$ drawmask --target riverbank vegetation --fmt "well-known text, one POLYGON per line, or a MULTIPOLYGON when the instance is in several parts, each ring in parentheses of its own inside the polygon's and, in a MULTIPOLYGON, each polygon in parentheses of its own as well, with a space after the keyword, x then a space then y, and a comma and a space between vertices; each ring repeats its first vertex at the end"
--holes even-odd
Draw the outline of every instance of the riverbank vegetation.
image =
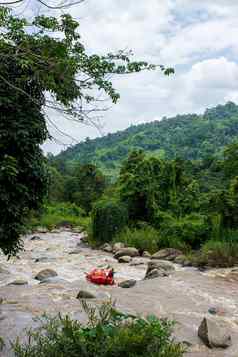
POLYGON ((119 312, 110 303, 105 303, 98 309, 88 305, 84 301, 83 305, 89 319, 88 324, 84 325, 77 321, 72 320, 67 316, 63 317, 49 318, 45 317, 41 328, 35 331, 29 333, 29 342, 24 345, 17 342, 14 347, 16 357, 29 357, 44 356, 53 357, 57 356, 66 357, 117 357, 128 356, 135 357, 139 356, 144 357, 183 357, 184 347, 180 344, 173 341, 171 335, 173 324, 166 320, 160 320, 154 316, 150 316, 146 319, 138 317, 129 316, 119 312))
POLYGON ((57 183, 53 185, 54 192, 60 191, 60 198, 55 193, 51 204, 55 204, 61 200, 66 201, 69 196, 71 204, 76 204, 83 208, 85 213, 89 217, 88 221, 90 228, 90 241, 99 246, 106 242, 122 242, 129 246, 134 246, 142 252, 147 251, 153 253, 162 248, 176 248, 181 250, 190 260, 192 264, 201 266, 205 265, 224 267, 238 264, 238 154, 238 142, 227 145, 220 157, 213 156, 202 160, 163 159, 140 150, 134 150, 122 164, 117 179, 112 182, 107 178, 101 170, 92 165, 78 163, 78 168, 58 170, 59 160, 49 162, 61 177, 60 184, 64 183, 61 189, 57 190, 57 183), (101 184, 91 184, 89 197, 91 210, 85 210, 84 198, 86 185, 78 185, 73 172, 88 172, 89 177, 84 175, 84 180, 90 182, 97 181, 101 184), (69 195, 68 190, 74 191, 74 195, 69 195), (73 187, 72 182, 77 183, 73 187), (76 202, 75 197, 79 198, 76 202))

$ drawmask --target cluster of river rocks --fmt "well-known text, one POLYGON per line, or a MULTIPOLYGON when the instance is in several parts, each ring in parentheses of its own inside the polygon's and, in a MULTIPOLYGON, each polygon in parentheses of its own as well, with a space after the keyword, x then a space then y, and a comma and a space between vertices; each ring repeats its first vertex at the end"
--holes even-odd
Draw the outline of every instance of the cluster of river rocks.
MULTIPOLYGON (((98 250, 90 248, 85 241, 83 234, 76 231, 66 230, 48 232, 42 229, 39 232, 29 235, 25 239, 25 249, 19 257, 8 261, 4 256, 0 256, 0 336, 15 338, 19 335, 23 335, 23 328, 31 326, 34 317, 38 316, 45 312, 54 314, 62 311, 70 314, 75 318, 81 318, 77 301, 88 298, 94 304, 109 298, 117 301, 118 308, 126 312, 137 313, 145 316, 152 313, 163 318, 167 317, 177 321, 175 332, 175 338, 185 343, 188 348, 187 357, 238 357, 238 301, 237 297, 238 279, 238 268, 202 272, 190 265, 181 251, 169 248, 160 250, 151 256, 147 251, 142 254, 134 247, 126 247, 121 242, 113 245, 105 244, 98 250), (86 281, 84 274, 94 268, 105 268, 112 267, 115 271, 116 286, 96 286, 86 281)), ((1 356, 10 356, 9 350, 5 350, 1 356)))
MULTIPOLYGON (((172 248, 165 248, 167 249, 162 249, 152 255, 146 251, 143 252, 142 257, 151 259, 148 261, 144 279, 151 279, 164 277, 168 277, 175 270, 175 266, 172 262, 186 266, 191 266, 190 262, 186 258, 180 250, 172 248)), ((232 345, 231 335, 227 331, 225 327, 221 325, 215 320, 211 318, 204 318, 198 328, 198 335, 205 344, 210 348, 226 348, 232 345)), ((117 259, 119 263, 129 263, 135 265, 144 264, 143 259, 138 258, 140 255, 138 249, 131 247, 127 247, 122 243, 118 242, 113 245, 106 243, 101 247, 102 250, 113 254, 115 259, 117 259)), ((127 280, 119 283, 119 286, 123 288, 131 288, 136 284, 136 280, 127 280)), ((214 307, 209 309, 210 314, 214 315, 218 312, 214 307)), ((234 269, 232 273, 237 272, 238 277, 238 270, 234 269)))

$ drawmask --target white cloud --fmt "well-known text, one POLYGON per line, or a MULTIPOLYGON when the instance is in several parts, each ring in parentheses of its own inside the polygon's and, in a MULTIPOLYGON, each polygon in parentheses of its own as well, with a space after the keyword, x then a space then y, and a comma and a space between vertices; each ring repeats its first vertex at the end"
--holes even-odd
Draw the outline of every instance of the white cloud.
POLYGON ((190 24, 179 31, 175 35, 169 39, 168 43, 161 52, 162 58, 164 61, 169 60, 170 63, 179 64, 187 64, 192 63, 202 57, 208 57, 215 53, 220 53, 226 51, 232 54, 238 54, 238 44, 237 40, 238 36, 238 24, 236 20, 209 20, 205 22, 201 22, 190 24))
MULTIPOLYGON (((71 8, 71 13, 80 20, 80 31, 84 43, 91 52, 104 52, 121 49, 134 49, 135 58, 147 59, 155 63, 162 63, 176 66, 176 75, 168 78, 157 72, 139 74, 116 78, 112 81, 121 93, 121 98, 118 104, 105 114, 104 123, 104 133, 111 132, 125 128, 132 124, 150 121, 156 118, 189 112, 201 112, 206 108, 232 99, 238 101, 238 65, 236 60, 238 53, 238 26, 237 22, 238 4, 233 0, 209 0, 205 1, 189 0, 130 0, 126 2, 122 0, 113 1, 109 0, 87 0, 82 6, 71 8)), ((51 114, 51 118, 55 121, 59 127, 77 140, 82 140, 87 136, 94 137, 100 135, 96 129, 75 125, 51 114)), ((54 144, 47 144, 46 149, 56 151, 63 148, 54 144)), ((57 134, 54 129, 54 135, 62 141, 69 143, 70 139, 57 134)))
MULTIPOLYGON (((190 110, 201 111, 206 107, 210 107, 219 103, 224 103, 230 99, 231 101, 232 93, 237 93, 238 73, 238 64, 232 61, 227 60, 225 57, 221 57, 202 61, 194 64, 189 71, 180 76, 181 91, 178 92, 177 101, 181 100, 183 107, 187 106, 190 110)), ((236 99, 234 95, 232 99, 236 99)))

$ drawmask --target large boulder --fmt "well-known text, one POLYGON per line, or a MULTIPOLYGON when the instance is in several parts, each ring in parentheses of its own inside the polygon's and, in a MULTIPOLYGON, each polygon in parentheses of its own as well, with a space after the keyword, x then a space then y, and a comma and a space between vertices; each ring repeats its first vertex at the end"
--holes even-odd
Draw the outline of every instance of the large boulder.
POLYGON ((45 270, 41 270, 35 277, 36 280, 42 281, 51 277, 57 276, 58 275, 54 270, 50 269, 43 269, 45 270))
POLYGON ((33 241, 40 241, 43 239, 39 236, 35 235, 31 237, 30 240, 33 241))
POLYGON ((174 265, 171 263, 166 261, 158 260, 152 260, 148 262, 146 274, 144 279, 150 279, 154 278, 159 277, 169 276, 170 273, 175 270, 174 265))
POLYGON ((198 335, 204 343, 206 345, 210 348, 226 348, 230 346, 232 342, 231 337, 226 327, 217 321, 217 320, 209 318, 204 318, 201 323, 198 330, 198 335))
POLYGON ((167 277, 169 276, 168 272, 167 272, 163 270, 158 269, 154 269, 148 272, 148 273, 146 272, 145 280, 152 279, 160 277, 167 277))
POLYGON ((80 290, 77 295, 77 299, 94 299, 97 297, 94 294, 88 291, 82 290, 80 290))
POLYGON ((165 248, 160 250, 154 254, 152 255, 151 259, 158 259, 174 261, 177 256, 184 254, 181 251, 173 248, 165 248))
POLYGON ((121 242, 118 242, 114 244, 112 248, 113 249, 113 253, 115 253, 120 250, 124 248, 125 248, 125 244, 121 242))
POLYGON ((151 254, 147 251, 144 251, 142 255, 142 257, 147 258, 151 258, 151 254))
POLYGON ((164 270, 170 272, 174 271, 175 269, 174 264, 170 262, 161 260, 153 260, 148 262, 148 269, 150 270, 155 269, 159 269, 164 270))
POLYGON ((124 288, 130 288, 136 285, 136 280, 130 279, 131 280, 126 280, 121 282, 121 283, 118 284, 119 287, 124 288))
POLYGON ((132 259, 130 256, 121 256, 123 257, 119 257, 118 260, 119 263, 130 263, 132 259))
POLYGON ((184 255, 180 255, 178 256, 174 259, 174 263, 179 264, 183 265, 181 266, 187 267, 192 266, 192 262, 184 255))
POLYGON ((112 246, 108 243, 106 243, 101 246, 101 250, 105 251, 103 252, 111 253, 113 250, 112 246))
POLYGON ((147 262, 147 260, 143 258, 142 258, 138 257, 140 258, 135 258, 131 261, 130 266, 134 266, 145 265, 147 262))
POLYGON ((123 256, 135 257, 139 256, 139 252, 136 248, 132 247, 127 247, 129 248, 122 248, 115 253, 114 258, 118 259, 123 256))

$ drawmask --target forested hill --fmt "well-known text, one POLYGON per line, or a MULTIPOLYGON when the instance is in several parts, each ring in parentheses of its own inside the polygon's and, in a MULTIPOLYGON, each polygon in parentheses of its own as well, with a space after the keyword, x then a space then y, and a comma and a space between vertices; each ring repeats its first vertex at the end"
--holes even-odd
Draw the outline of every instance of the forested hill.
POLYGON ((226 105, 220 105, 211 109, 207 109, 203 115, 192 114, 182 115, 178 115, 172 118, 164 118, 160 121, 156 121, 129 127, 128 129, 111 134, 92 140, 89 139, 70 148, 56 156, 55 160, 59 162, 69 164, 76 161, 83 163, 93 163, 100 167, 106 171, 115 171, 120 166, 120 162, 125 159, 130 151, 134 149, 142 149, 150 153, 166 158, 171 158, 178 157, 186 159, 200 159, 215 155, 218 156, 222 154, 223 148, 225 146, 238 138, 238 106, 229 101, 226 105))

